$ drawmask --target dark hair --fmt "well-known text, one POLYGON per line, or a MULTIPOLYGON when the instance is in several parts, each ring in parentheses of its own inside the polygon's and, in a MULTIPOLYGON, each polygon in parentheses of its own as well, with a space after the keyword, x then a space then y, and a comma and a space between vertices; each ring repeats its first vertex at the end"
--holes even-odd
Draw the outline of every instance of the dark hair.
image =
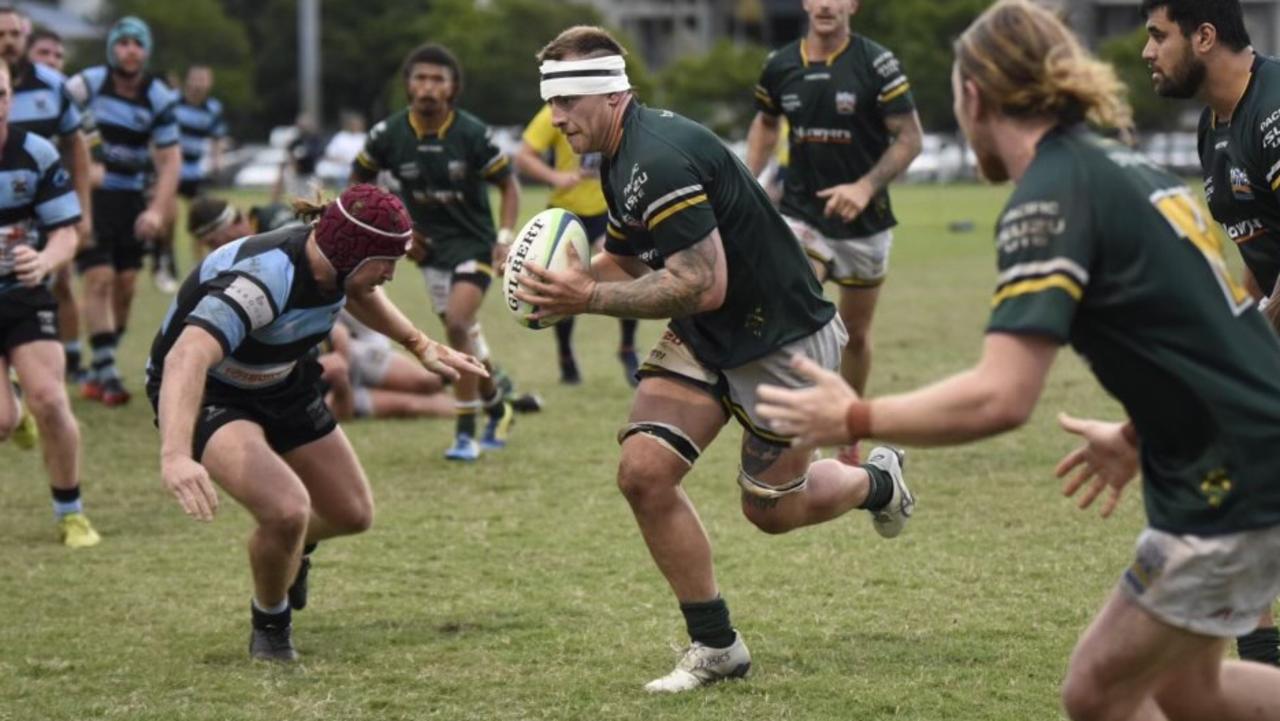
POLYGON ((201 229, 218 219, 228 204, 227 200, 206 195, 201 195, 193 200, 189 208, 187 220, 187 231, 194 236, 197 230, 201 229))
POLYGON ((539 62, 547 60, 562 60, 566 57, 589 58, 598 56, 615 55, 626 56, 626 50, 605 30, 599 27, 580 25, 566 29, 537 53, 536 57, 539 62))
POLYGON ((1202 25, 1207 24, 1216 28, 1218 40, 1231 49, 1237 51, 1243 50, 1252 43, 1244 23, 1243 12, 1240 0, 1143 0, 1142 9, 1144 16, 1149 17, 1156 9, 1165 8, 1170 20, 1176 23, 1185 37, 1189 37, 1202 25))
POLYGON ((454 83, 454 99, 460 94, 463 84, 463 74, 461 65, 452 52, 444 46, 436 43, 427 43, 416 48, 407 55, 402 66, 402 76, 406 84, 410 77, 414 66, 420 64, 431 64, 449 68, 452 74, 454 83))
POLYGON ((60 44, 64 42, 62 36, 54 30, 44 27, 37 27, 32 31, 28 41, 28 47, 32 46, 38 42, 44 40, 50 40, 60 44))

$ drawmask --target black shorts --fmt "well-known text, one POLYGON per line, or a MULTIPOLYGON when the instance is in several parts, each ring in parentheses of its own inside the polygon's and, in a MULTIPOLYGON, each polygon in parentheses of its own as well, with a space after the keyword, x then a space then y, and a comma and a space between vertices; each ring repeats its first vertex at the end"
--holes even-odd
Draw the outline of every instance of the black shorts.
POLYGON ((15 290, 0 296, 0 354, 7 355, 15 348, 26 343, 45 340, 59 341, 56 303, 47 289, 42 287, 15 290))
POLYGON ((607 212, 595 215, 587 216, 578 216, 582 223, 586 232, 587 239, 589 244, 593 244, 605 235, 607 226, 607 212))
MULTIPOLYGON (((279 455, 325 437, 337 427, 337 422, 324 400, 324 387, 319 378, 322 369, 314 360, 302 361, 293 373, 302 375, 284 382, 291 385, 290 390, 265 396, 248 391, 238 394, 220 394, 212 398, 207 394, 197 417, 193 437, 192 457, 200 462, 207 444, 217 430, 233 421, 248 421, 262 428, 268 444, 279 455)), ((147 393, 158 416, 159 385, 149 378, 147 393)))
POLYGON ((198 180, 181 180, 177 188, 177 193, 181 196, 189 200, 196 198, 199 195, 203 181, 198 180))
POLYGON ((82 273, 91 268, 108 265, 117 271, 136 270, 142 268, 145 251, 144 244, 134 235, 134 225, 138 217, 147 208, 142 192, 131 191, 95 189, 92 195, 92 208, 94 239, 92 244, 78 253, 75 259, 77 269, 82 273))

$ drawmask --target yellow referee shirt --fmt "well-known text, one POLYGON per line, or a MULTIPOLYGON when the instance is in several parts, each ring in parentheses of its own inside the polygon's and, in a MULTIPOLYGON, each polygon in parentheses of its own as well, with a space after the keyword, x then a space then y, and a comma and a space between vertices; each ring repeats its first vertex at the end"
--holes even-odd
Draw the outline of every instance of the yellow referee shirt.
POLYGON ((564 134, 554 127, 551 120, 551 108, 545 104, 524 130, 522 138, 532 148, 541 155, 551 151, 553 156, 552 167, 559 172, 573 172, 582 168, 591 175, 581 182, 567 189, 554 190, 548 202, 550 206, 568 210, 581 217, 600 215, 606 213, 606 204, 601 188, 599 177, 600 158, 597 152, 581 158, 575 153, 564 134))

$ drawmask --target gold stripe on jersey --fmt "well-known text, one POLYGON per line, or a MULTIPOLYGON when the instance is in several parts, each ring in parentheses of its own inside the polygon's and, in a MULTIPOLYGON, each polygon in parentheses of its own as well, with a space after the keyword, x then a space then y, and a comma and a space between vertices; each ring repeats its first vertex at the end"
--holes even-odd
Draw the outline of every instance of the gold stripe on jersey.
POLYGON ((878 102, 885 104, 904 94, 910 90, 910 83, 904 82, 896 88, 878 97, 878 102))
POLYGON ((1271 184, 1271 189, 1274 191, 1280 190, 1280 175, 1278 175, 1275 180, 1271 184))
POLYGON ((775 109, 776 105, 767 91, 761 85, 756 85, 754 90, 755 98, 770 109, 775 109))
POLYGON ((606 231, 609 236, 621 240, 625 239, 625 235, 620 228, 616 228, 612 222, 611 222, 606 225, 606 231))
MULTIPOLYGON (((425 126, 419 124, 414 113, 410 110, 406 115, 409 124, 415 135, 420 139, 425 137, 431 133, 425 126)), ((456 117, 456 111, 450 110, 446 118, 439 128, 435 131, 435 135, 443 140, 447 132, 454 122, 456 117)))
POLYGON ((1064 273, 1055 273, 1046 277, 1022 281, 1010 284, 999 290, 992 299, 993 308, 1005 301, 1015 297, 1042 292, 1053 289, 1058 289, 1064 291, 1078 302, 1083 296, 1083 288, 1075 279, 1064 273))
POLYGON ((380 166, 370 157, 363 150, 356 156, 356 161, 364 168, 371 171, 377 171, 381 170, 380 166))
POLYGON ((501 154, 483 169, 483 174, 486 178, 494 175, 504 169, 510 163, 508 156, 501 154))
POLYGON ((656 228, 659 224, 672 215, 684 209, 708 201, 708 196, 704 193, 675 204, 669 207, 652 217, 647 226, 650 231, 656 228))
MULTIPOLYGON (((839 47, 825 59, 824 64, 830 67, 835 59, 841 55, 849 46, 853 37, 851 32, 839 47)), ((804 68, 809 68, 810 63, 805 39, 801 39, 799 50, 804 68)))

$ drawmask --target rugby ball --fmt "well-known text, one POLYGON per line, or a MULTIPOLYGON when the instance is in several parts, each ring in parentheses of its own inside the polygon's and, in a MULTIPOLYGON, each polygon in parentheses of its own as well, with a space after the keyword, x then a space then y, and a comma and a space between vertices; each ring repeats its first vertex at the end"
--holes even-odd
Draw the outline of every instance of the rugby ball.
POLYGON ((538 310, 536 306, 518 299, 515 295, 527 262, 531 261, 553 271, 564 270, 568 263, 568 247, 573 247, 584 265, 590 262, 590 244, 583 225, 576 215, 563 209, 553 208, 538 213, 518 233, 509 250, 503 282, 503 290, 506 306, 519 324, 532 329, 546 328, 562 320, 566 316, 549 316, 535 321, 528 317, 538 310))

